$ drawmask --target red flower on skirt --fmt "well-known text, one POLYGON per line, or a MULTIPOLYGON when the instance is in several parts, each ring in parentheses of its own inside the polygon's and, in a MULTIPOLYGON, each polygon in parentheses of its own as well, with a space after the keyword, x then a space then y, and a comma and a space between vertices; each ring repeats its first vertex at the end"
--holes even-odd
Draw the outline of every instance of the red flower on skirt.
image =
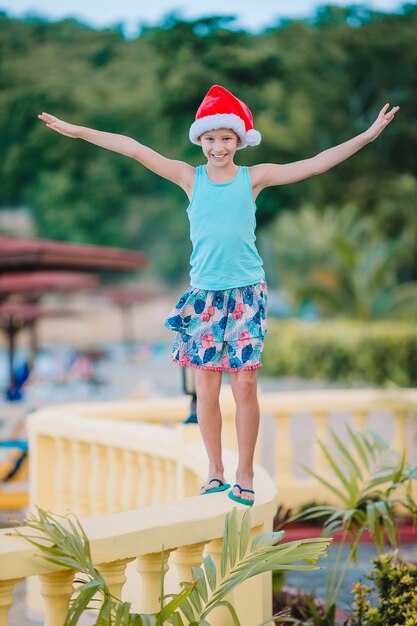
POLYGON ((209 348, 213 347, 214 343, 214 339, 213 334, 208 334, 204 335, 201 335, 200 337, 202 348, 206 349, 209 348))
POLYGON ((215 310, 213 306, 209 306, 206 310, 201 313, 200 320, 205 322, 210 321, 210 319, 214 314, 215 310))
POLYGON ((234 310, 232 315, 233 317, 233 319, 237 320, 242 318, 243 314, 246 310, 246 305, 242 303, 238 303, 240 304, 237 304, 234 310))
POLYGON ((244 331, 238 334, 238 336, 237 343, 239 348, 243 348, 249 344, 251 340, 251 336, 247 330, 244 331))

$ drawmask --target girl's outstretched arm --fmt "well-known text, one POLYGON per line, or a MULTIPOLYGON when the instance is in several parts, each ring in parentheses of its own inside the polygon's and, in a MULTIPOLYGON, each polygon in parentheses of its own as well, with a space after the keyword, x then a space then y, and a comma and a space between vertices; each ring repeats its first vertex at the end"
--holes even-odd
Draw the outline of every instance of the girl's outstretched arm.
POLYGON ((101 147, 121 154, 136 160, 155 173, 182 187, 188 193, 193 185, 195 171, 193 167, 181 161, 169 159, 129 137, 97 130, 68 123, 50 114, 44 112, 37 117, 46 123, 47 127, 67 137, 82 139, 101 147))
POLYGON ((324 172, 347 159, 366 145, 375 140, 392 120, 399 109, 398 105, 387 112, 389 104, 386 104, 381 110, 376 120, 368 130, 350 140, 322 152, 312 158, 282 165, 274 164, 262 164, 251 167, 251 178, 253 188, 259 191, 266 187, 296 182, 324 172))

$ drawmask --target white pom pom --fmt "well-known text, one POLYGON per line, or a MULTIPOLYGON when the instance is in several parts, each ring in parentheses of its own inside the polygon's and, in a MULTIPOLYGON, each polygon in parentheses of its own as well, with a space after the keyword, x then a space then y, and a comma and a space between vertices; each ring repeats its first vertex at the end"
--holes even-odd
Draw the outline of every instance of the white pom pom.
POLYGON ((261 133, 254 129, 246 132, 245 139, 246 143, 250 146, 255 146, 261 143, 261 133))

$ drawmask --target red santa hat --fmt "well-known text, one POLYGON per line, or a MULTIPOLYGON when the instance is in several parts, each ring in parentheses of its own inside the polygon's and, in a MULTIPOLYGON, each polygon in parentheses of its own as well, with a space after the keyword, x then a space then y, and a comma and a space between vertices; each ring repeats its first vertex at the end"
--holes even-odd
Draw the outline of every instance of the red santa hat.
POLYGON ((254 129, 252 115, 250 110, 245 104, 226 89, 218 85, 213 85, 206 95, 197 111, 196 118, 190 128, 189 137, 191 142, 198 145, 198 138, 204 133, 211 130, 222 129, 230 129, 234 131, 240 139, 238 149, 244 148, 248 145, 255 146, 259 144, 261 140, 261 135, 258 131, 254 129))

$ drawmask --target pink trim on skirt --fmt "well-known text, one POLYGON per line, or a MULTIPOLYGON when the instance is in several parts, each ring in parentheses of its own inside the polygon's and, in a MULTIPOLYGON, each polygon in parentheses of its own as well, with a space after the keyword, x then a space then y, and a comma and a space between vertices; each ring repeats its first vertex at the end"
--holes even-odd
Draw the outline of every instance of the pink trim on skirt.
POLYGON ((238 371, 248 371, 257 369, 262 367, 262 363, 258 363, 254 365, 250 366, 246 366, 235 368, 227 368, 226 366, 220 367, 201 366, 193 364, 189 362, 184 361, 182 362, 172 357, 171 362, 175 363, 182 367, 191 367, 195 369, 214 371, 218 371, 232 373, 238 371))

